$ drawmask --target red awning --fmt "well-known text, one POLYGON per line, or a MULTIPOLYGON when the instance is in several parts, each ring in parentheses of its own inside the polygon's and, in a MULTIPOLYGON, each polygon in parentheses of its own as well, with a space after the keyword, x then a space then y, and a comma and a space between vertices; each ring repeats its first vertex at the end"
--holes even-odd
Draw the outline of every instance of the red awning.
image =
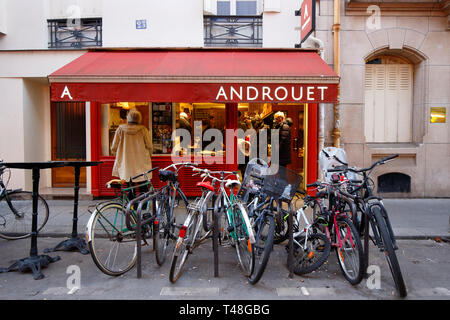
POLYGON ((335 102, 337 97, 337 86, 339 78, 315 51, 278 50, 155 50, 153 51, 93 51, 85 54, 50 75, 52 101, 95 101, 104 102, 127 101, 203 102, 335 102))

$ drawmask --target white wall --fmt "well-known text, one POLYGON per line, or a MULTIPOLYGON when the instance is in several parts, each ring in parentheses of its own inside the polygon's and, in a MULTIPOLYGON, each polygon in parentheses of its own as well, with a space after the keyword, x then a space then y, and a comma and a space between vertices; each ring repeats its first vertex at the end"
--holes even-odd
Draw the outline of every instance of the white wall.
POLYGON ((86 52, 85 50, 58 51, 54 50, 50 51, 30 51, 0 52, 0 77, 46 77, 52 73, 80 56, 86 52))
MULTIPOLYGON (((25 153, 24 143, 23 102, 23 80, 19 78, 0 78, 0 92, 2 93, 2 97, 0 100, 0 126, 2 129, 3 134, 0 135, 0 159, 2 159, 6 162, 19 162, 24 161, 25 153)), ((25 180, 25 175, 24 170, 12 169, 11 172, 11 179, 9 188, 19 188, 24 186, 25 180)))
POLYGON ((43 0, 2 0, 5 1, 4 6, 6 10, 6 35, 0 37, 0 50, 40 49, 45 49, 48 47, 47 24, 45 17, 45 8, 43 0))
POLYGON ((0 0, 0 37, 5 34, 7 33, 6 24, 6 0, 0 0))
POLYGON ((198 47, 203 46, 203 0, 167 0, 163 1, 157 0, 132 0, 128 1, 116 0, 103 0, 103 47, 198 47), (136 29, 136 20, 141 20, 143 19, 147 20, 147 29, 136 29))
MULTIPOLYGON (((23 161, 27 162, 38 161, 51 161, 51 138, 49 86, 46 79, 40 78, 36 79, 23 79, 23 103, 24 143, 24 157, 23 161)), ((49 170, 41 170, 40 175, 40 187, 47 187, 51 185, 51 171, 49 170)), ((25 175, 26 179, 26 186, 30 191, 32 187, 31 171, 27 170, 25 175)))
POLYGON ((300 30, 298 29, 300 25, 300 17, 295 15, 295 11, 300 9, 301 4, 301 0, 282 0, 279 4, 275 1, 273 1, 265 7, 268 11, 263 12, 263 47, 268 48, 294 48, 296 44, 300 42, 300 30), (279 7, 279 12, 276 11, 279 7))

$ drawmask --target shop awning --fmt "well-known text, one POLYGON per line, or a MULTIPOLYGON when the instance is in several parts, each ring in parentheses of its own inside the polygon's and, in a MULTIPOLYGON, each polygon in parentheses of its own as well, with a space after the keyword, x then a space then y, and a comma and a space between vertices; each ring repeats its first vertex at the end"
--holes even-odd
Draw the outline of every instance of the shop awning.
POLYGON ((334 72, 320 57, 316 51, 294 50, 162 50, 140 51, 121 51, 94 51, 88 52, 50 75, 49 80, 51 84, 51 101, 95 101, 102 102, 135 101, 196 102, 336 102, 339 77, 334 72))

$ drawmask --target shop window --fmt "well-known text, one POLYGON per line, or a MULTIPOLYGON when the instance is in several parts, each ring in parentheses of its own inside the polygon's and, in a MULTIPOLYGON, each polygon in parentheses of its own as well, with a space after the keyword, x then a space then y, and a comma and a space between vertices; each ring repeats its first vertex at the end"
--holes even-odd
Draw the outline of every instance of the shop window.
POLYGON ((225 134, 226 124, 226 110, 224 104, 206 103, 196 103, 192 104, 188 103, 174 103, 175 113, 175 129, 186 129, 189 133, 188 137, 181 134, 176 136, 175 145, 189 146, 191 155, 192 154, 200 149, 202 155, 208 155, 212 152, 204 149, 216 139, 204 135, 207 129, 216 129, 220 131, 222 139, 222 141, 216 141, 218 143, 222 144, 221 148, 216 148, 216 151, 224 153, 225 134), (190 138, 190 141, 184 141, 185 138, 190 138))
POLYGON ((151 131, 153 146, 153 154, 170 154, 172 151, 172 143, 173 119, 173 105, 170 103, 153 103, 152 106, 152 133, 151 131))
POLYGON ((147 102, 118 102, 120 103, 103 104, 101 105, 100 114, 100 129, 101 153, 102 156, 114 156, 111 150, 111 147, 115 132, 119 125, 126 123, 126 116, 129 109, 136 108, 141 113, 142 117, 141 124, 145 125, 148 129, 150 128, 149 109, 150 104, 147 102))
POLYGON ((411 176, 401 173, 393 172, 395 173, 390 173, 384 174, 378 177, 378 192, 382 193, 391 192, 411 192, 411 176))

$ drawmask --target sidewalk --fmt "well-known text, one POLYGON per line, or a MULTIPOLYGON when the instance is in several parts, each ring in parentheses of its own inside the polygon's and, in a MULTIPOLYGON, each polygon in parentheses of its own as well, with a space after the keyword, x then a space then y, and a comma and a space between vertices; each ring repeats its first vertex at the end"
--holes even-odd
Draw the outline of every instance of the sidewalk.
MULTIPOLYGON (((393 226, 395 234, 398 239, 433 239, 437 237, 441 238, 450 236, 450 199, 385 199, 384 202, 389 214, 390 220, 393 226)), ((50 214, 48 222, 39 235, 43 236, 68 237, 72 230, 73 200, 69 199, 62 200, 47 200, 50 208, 50 214)), ((89 207, 106 200, 99 199, 94 200, 80 200, 78 210, 78 232, 83 235, 89 218, 88 206, 89 207)), ((175 214, 183 214, 184 209, 178 207, 175 214)))

